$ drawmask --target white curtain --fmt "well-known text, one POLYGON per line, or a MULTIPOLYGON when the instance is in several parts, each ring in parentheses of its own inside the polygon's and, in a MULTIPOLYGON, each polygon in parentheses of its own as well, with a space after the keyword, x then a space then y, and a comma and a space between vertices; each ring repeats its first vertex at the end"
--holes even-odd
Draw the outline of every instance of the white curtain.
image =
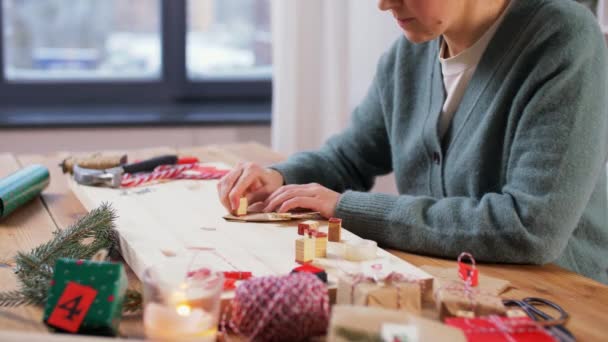
POLYGON ((607 42, 608 40, 608 0, 599 0, 598 5, 598 17, 602 26, 604 32, 607 37, 607 42))
POLYGON ((376 1, 322 0, 274 0, 272 4, 273 42, 273 103, 272 144, 274 149, 288 155, 298 151, 316 149, 330 136, 342 130, 348 123, 351 111, 362 98, 371 82, 379 56, 390 46, 399 33, 398 28, 388 15, 380 12, 376 7, 376 1))

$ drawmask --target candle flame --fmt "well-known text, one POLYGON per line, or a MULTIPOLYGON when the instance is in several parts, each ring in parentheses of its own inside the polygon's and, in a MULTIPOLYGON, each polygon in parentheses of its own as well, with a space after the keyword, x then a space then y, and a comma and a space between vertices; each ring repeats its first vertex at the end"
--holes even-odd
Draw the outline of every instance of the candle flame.
POLYGON ((178 308, 176 309, 177 313, 181 316, 189 316, 191 312, 191 309, 189 305, 183 304, 176 307, 178 308))

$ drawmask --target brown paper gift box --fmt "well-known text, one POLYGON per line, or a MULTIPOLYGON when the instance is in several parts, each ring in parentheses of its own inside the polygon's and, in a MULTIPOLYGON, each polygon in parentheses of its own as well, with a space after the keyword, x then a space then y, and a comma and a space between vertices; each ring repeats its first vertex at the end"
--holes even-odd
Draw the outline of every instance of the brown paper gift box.
POLYGON ((376 282, 370 279, 361 280, 358 276, 340 275, 338 283, 336 304, 344 304, 377 307, 381 307, 389 309, 403 310, 417 314, 421 312, 422 291, 420 282, 393 281, 383 282, 376 282))
POLYGON ((456 329, 437 322, 419 317, 399 311, 374 307, 370 307, 343 305, 335 305, 332 310, 332 314, 330 324, 327 341, 330 342, 346 342, 355 339, 359 341, 382 341, 380 335, 383 324, 391 323, 395 324, 410 325, 416 327, 418 335, 418 341, 439 341, 462 342, 466 341, 464 334, 460 329, 456 329))
POLYGON ((467 316, 467 314, 473 313, 475 317, 491 315, 505 315, 506 309, 502 302, 502 298, 472 286, 468 292, 466 286, 461 280, 460 282, 454 281, 438 289, 435 293, 436 302, 440 317, 442 321, 447 317, 467 316))

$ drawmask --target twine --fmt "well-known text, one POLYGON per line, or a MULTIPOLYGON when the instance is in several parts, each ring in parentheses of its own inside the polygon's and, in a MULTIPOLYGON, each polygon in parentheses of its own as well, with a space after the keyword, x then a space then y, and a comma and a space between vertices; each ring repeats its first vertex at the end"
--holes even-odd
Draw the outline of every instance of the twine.
POLYGON ((279 277, 273 276, 254 278, 244 282, 236 289, 235 296, 229 309, 232 313, 231 319, 227 320, 228 310, 224 313, 220 327, 226 337, 227 326, 236 333, 245 337, 251 341, 300 341, 325 334, 329 324, 329 300, 326 286, 315 275, 307 273, 297 273, 279 277))

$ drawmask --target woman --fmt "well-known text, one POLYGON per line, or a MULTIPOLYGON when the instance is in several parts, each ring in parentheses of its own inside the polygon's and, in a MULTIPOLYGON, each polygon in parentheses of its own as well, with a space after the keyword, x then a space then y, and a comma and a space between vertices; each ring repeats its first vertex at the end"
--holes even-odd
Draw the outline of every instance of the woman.
POLYGON ((244 195, 260 210, 285 212, 299 207, 319 211, 325 217, 342 217, 345 227, 362 237, 375 240, 385 247, 417 253, 454 258, 462 251, 471 251, 480 261, 542 264, 553 262, 608 284, 608 237, 606 191, 606 160, 608 140, 608 72, 606 48, 600 31, 591 12, 570 0, 380 0, 379 8, 392 14, 404 34, 380 60, 375 79, 365 99, 354 112, 351 124, 346 131, 330 139, 319 151, 296 154, 286 162, 266 169, 251 163, 241 165, 225 177, 218 186, 221 202, 233 212, 244 195), (367 193, 377 175, 395 172, 399 196, 367 193))

